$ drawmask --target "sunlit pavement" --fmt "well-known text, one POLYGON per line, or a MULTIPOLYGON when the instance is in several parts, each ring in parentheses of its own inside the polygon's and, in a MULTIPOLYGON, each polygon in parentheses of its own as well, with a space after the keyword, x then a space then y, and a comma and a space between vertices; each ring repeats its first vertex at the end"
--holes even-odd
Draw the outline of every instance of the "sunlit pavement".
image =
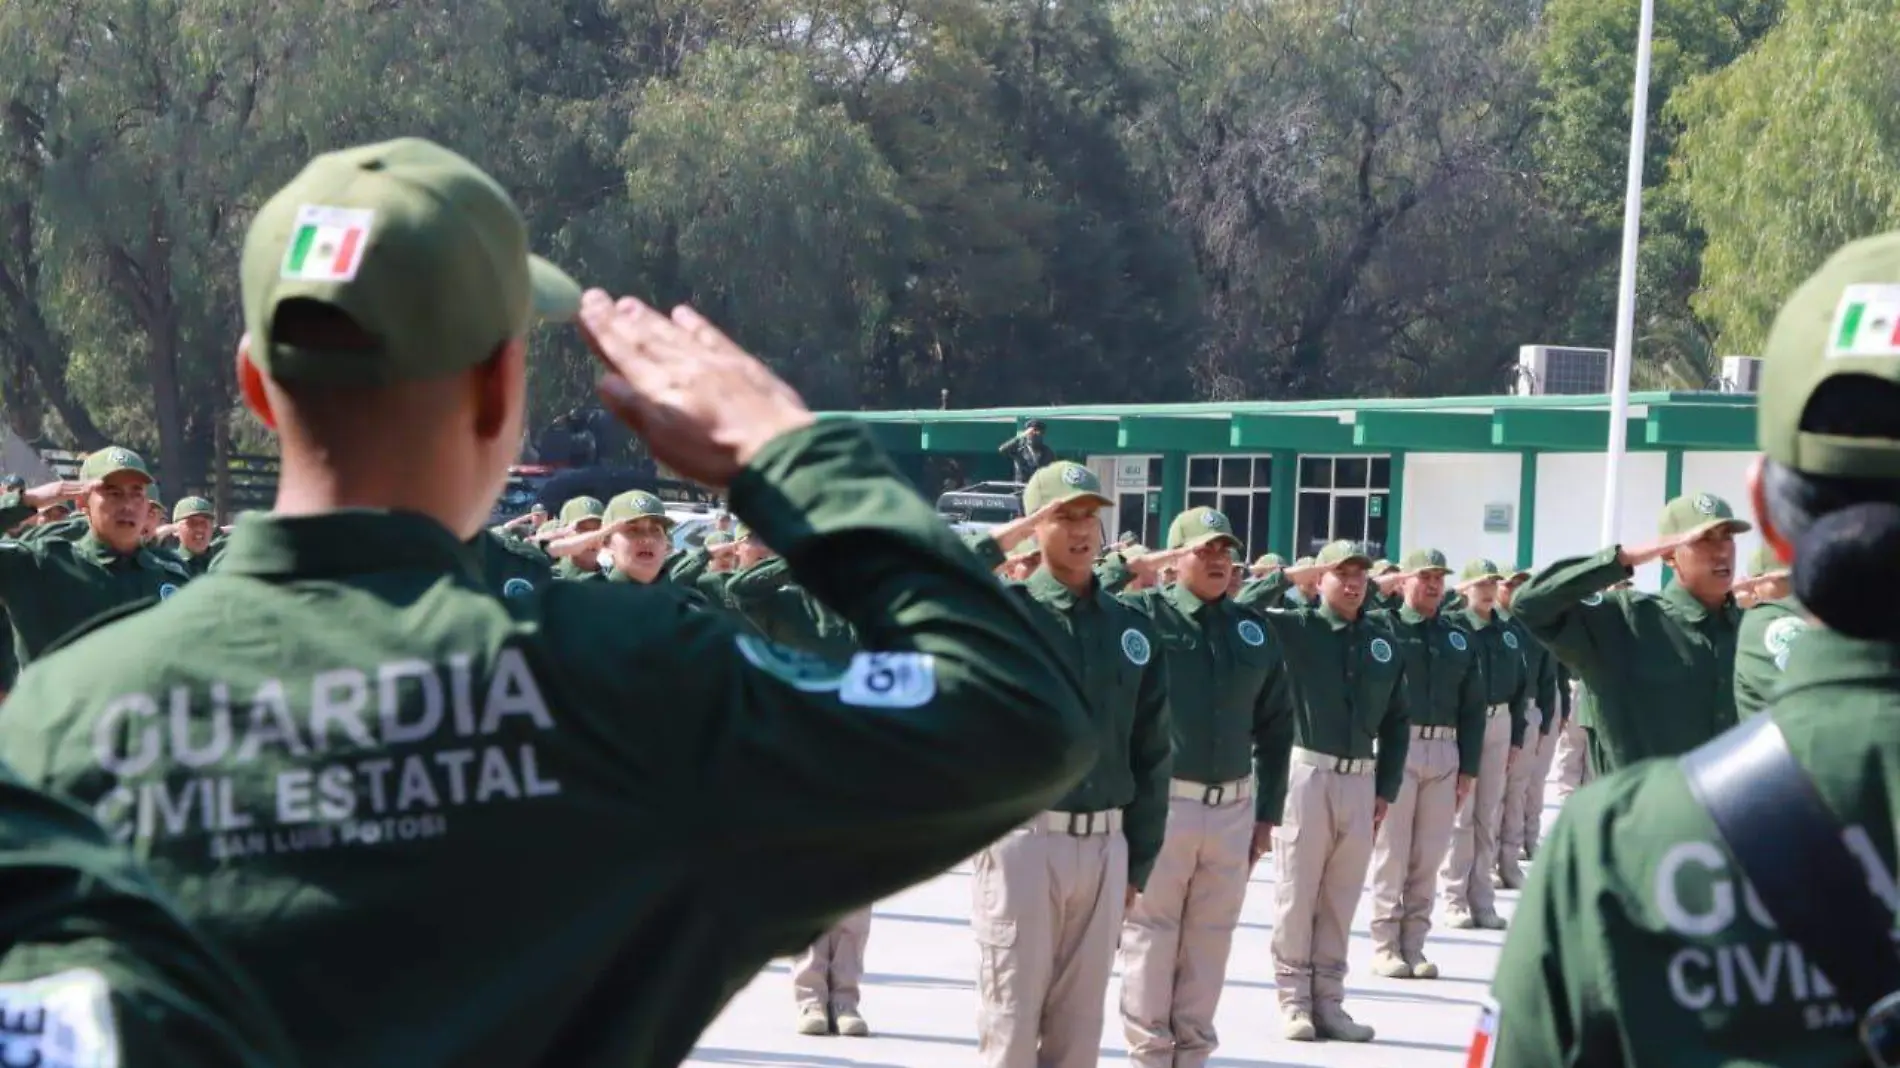
MULTIPOLYGON (((787 962, 775 962, 740 994, 704 1036, 688 1065, 808 1066, 812 1068, 967 1068, 976 1064, 976 950, 969 930, 970 874, 968 864, 878 905, 868 946, 862 1010, 874 1033, 871 1038, 806 1037, 793 1034, 794 1013, 787 962)), ((1250 885, 1217 1022, 1223 1044, 1209 1068, 1259 1068, 1310 1065, 1392 1068, 1451 1068, 1462 1066, 1480 998, 1487 990, 1504 932, 1433 930, 1426 954, 1441 967, 1442 977, 1432 981, 1388 980, 1370 974, 1369 892, 1361 897, 1350 947, 1347 1010, 1358 1020, 1378 1030, 1370 1045, 1289 1042, 1280 1038, 1269 947, 1274 892, 1272 862, 1263 859, 1250 885)), ((1101 1053, 1104 1064, 1125 1064, 1125 1046, 1116 1009, 1120 975, 1110 983, 1101 1053)), ((1508 918, 1515 909, 1517 893, 1499 890, 1500 912, 1508 918)), ((1545 806, 1546 830, 1557 814, 1553 794, 1545 806)))

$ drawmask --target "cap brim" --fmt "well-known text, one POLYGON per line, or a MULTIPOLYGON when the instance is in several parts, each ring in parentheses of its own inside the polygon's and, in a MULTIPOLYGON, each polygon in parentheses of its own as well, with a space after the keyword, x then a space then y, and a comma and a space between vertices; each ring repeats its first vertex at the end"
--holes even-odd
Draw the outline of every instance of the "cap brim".
POLYGON ((1371 557, 1361 554, 1349 554, 1333 561, 1321 562, 1323 566, 1334 567, 1356 562, 1370 568, 1374 562, 1371 557))
POLYGON ((103 481, 117 474, 128 473, 136 475, 148 485, 152 484, 156 481, 148 471, 132 466, 113 467, 92 477, 99 481, 103 481))
POLYGON ((542 322, 563 323, 573 320, 577 314, 581 296, 581 288, 575 280, 546 260, 532 254, 529 258, 529 270, 534 315, 542 322))
POLYGON ((1527 581, 1532 577, 1530 572, 1526 570, 1518 570, 1502 577, 1504 582, 1511 583, 1516 583, 1527 581))
POLYGON ((1223 542, 1234 547, 1242 545, 1235 536, 1224 532, 1207 532, 1188 539, 1179 546, 1174 548, 1193 550, 1214 542, 1223 542))
POLYGON ((1436 565, 1428 565, 1412 569, 1408 572, 1404 569, 1399 569, 1399 573, 1407 573, 1417 575, 1423 575, 1436 573, 1441 574, 1450 574, 1452 570, 1448 567, 1436 565))
POLYGON ((1713 520, 1699 525, 1692 529, 1693 538, 1700 538, 1717 529, 1725 529, 1732 534, 1748 533, 1754 529, 1753 524, 1747 521, 1735 518, 1713 520))
POLYGON ((1055 502, 1059 504, 1065 504, 1080 500, 1092 500, 1106 507, 1112 507, 1115 502, 1099 492, 1078 489, 1074 489, 1054 497, 1055 502))

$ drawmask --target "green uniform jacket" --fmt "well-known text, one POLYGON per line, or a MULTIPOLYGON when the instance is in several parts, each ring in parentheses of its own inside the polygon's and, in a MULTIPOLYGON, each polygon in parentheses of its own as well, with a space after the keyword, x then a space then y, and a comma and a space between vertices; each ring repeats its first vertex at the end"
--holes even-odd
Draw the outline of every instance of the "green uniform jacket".
POLYGON ((1738 719, 1756 714, 1763 709, 1780 681, 1794 642, 1809 626, 1799 602, 1794 597, 1782 600, 1763 602, 1743 612, 1737 635, 1734 674, 1734 700, 1738 719))
POLYGON ((607 575, 597 567, 583 569, 576 561, 577 557, 567 557, 554 561, 552 568, 554 577, 561 580, 579 582, 605 581, 607 575))
POLYGON ((1470 633, 1445 615, 1423 616, 1403 605, 1396 613, 1384 613, 1395 631, 1405 667, 1409 726, 1453 727, 1458 730, 1459 774, 1477 776, 1481 761, 1486 708, 1485 678, 1470 633))
POLYGON ((824 605, 796 582, 793 573, 784 556, 765 559, 733 575, 725 584, 726 603, 743 616, 766 637, 797 650, 834 658, 848 658, 858 647, 857 637, 848 621, 824 605))
POLYGON ((1130 884, 1142 889, 1160 851, 1165 833, 1172 762, 1165 659, 1154 655, 1156 638, 1149 620, 1095 584, 1089 595, 1077 597, 1044 567, 1010 588, 1044 624, 1044 632, 1080 681, 1100 756, 1085 778, 1051 808, 1063 812, 1091 812, 1121 809, 1128 850, 1130 884))
POLYGON ((667 572, 674 582, 697 591, 714 607, 729 607, 726 585, 732 576, 732 572, 715 572, 710 569, 710 554, 702 547, 673 553, 666 563, 667 572))
POLYGON ((1095 761, 1094 734, 1077 685, 1025 610, 967 554, 859 426, 829 421, 775 438, 731 484, 731 504, 877 652, 834 663, 743 634, 725 613, 698 610, 671 585, 551 582, 525 597, 495 598, 461 541, 425 517, 392 511, 251 517, 239 526, 219 570, 164 605, 79 639, 25 672, 7 707, 0 748, 26 780, 74 797, 128 836, 188 919, 250 969, 310 1065, 362 1068, 432 1065, 672 1066, 684 1060, 706 1024, 772 957, 796 953, 846 914, 945 870, 1056 802, 1095 761))
POLYGON ((130 856, 78 809, 22 785, 6 767, 0 765, 0 1007, 0 1057, 8 1064, 116 1063, 126 1068, 184 1064, 204 1068, 289 1068, 297 1063, 270 1007, 233 965, 182 923, 130 856), (52 1057, 25 1029, 53 1032, 62 1024, 72 1036, 67 1057, 52 1057), (82 1017, 95 1010, 108 1010, 112 1024, 104 1030, 84 1026, 82 1017))
POLYGON ((1173 778, 1210 785, 1253 777, 1257 819, 1282 811, 1292 739, 1291 694, 1287 670, 1259 615, 1224 598, 1205 603, 1179 583, 1164 590, 1142 590, 1119 598, 1146 616, 1160 640, 1166 663, 1173 778))
POLYGON ((1484 619, 1468 607, 1463 607, 1453 617, 1474 641, 1484 680, 1484 702, 1488 708, 1499 705, 1508 706, 1511 722, 1511 747, 1521 749, 1528 724, 1527 714, 1532 694, 1531 669, 1525 655, 1529 643, 1501 612, 1494 609, 1491 619, 1484 619))
POLYGON ((484 583, 493 594, 506 597, 525 597, 554 580, 553 568, 546 554, 522 542, 497 533, 491 529, 478 534, 468 545, 475 555, 475 565, 484 583))
MULTIPOLYGON (((192 579, 183 566, 167 555, 145 548, 128 555, 117 554, 88 530, 74 542, 50 536, 33 542, 0 540, 0 601, 8 609, 19 668, 24 669, 55 641, 97 615, 133 604, 167 598, 192 579)), ((18 503, 19 494, 0 495, 0 527, 17 522, 32 511, 18 503)))
MULTIPOLYGON (((1385 613, 1371 612, 1348 622, 1323 604, 1317 608, 1272 609, 1263 614, 1288 666, 1294 693, 1293 741, 1298 746, 1340 758, 1363 759, 1376 755, 1375 784, 1378 797, 1394 802, 1402 784, 1410 737, 1404 662, 1397 652, 1398 637, 1385 613)), ((1274 812, 1266 822, 1281 823, 1281 812, 1274 812)), ((1284 798, 1285 781, 1282 777, 1279 793, 1284 798)), ((1276 770, 1285 777, 1287 767, 1276 770)))
POLYGON ((1618 561, 1619 549, 1612 547, 1594 556, 1559 561, 1535 576, 1519 591, 1514 604, 1518 618, 1582 679, 1593 695, 1593 730, 1609 771, 1649 757, 1681 755, 1737 723, 1733 695, 1737 631, 1741 611, 1731 601, 1714 613, 1673 582, 1661 594, 1605 589, 1631 575, 1618 561))
MULTIPOLYGON (((1551 836, 1540 849, 1504 947, 1492 991, 1501 1008, 1496 1068, 1624 1064, 1695 1068, 1752 1065, 1821 1068, 1866 1064, 1849 1009, 1835 1003, 1831 989, 1793 944, 1757 919, 1712 822, 1690 793, 1677 761, 1645 762, 1585 787, 1568 799, 1551 836)), ((1862 642, 1816 627, 1800 638, 1770 713, 1865 865, 1875 889, 1893 887, 1900 799, 1900 650, 1890 644, 1862 642)))
MULTIPOLYGON (((1527 687, 1527 716, 1530 708, 1534 707, 1540 715, 1539 732, 1548 732, 1562 711, 1559 695, 1560 675, 1560 660, 1510 612, 1500 607, 1495 612, 1517 636, 1525 667, 1527 687)), ((1528 733, 1528 717, 1525 727, 1528 733)))

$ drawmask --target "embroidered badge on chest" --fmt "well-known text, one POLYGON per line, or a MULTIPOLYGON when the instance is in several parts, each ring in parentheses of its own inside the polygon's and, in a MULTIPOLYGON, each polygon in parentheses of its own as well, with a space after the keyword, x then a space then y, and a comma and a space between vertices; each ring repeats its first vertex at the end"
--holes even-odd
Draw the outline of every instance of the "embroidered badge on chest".
POLYGON ((178 592, 179 587, 174 584, 168 583, 164 583, 159 586, 158 591, 158 595, 161 600, 168 599, 178 592))
POLYGON ((1243 620, 1238 625, 1238 634, 1242 641, 1249 646, 1258 647, 1264 645, 1266 639, 1263 628, 1257 622, 1250 620, 1243 620))
POLYGON ((1369 651, 1374 660, 1382 664, 1390 662, 1393 656, 1393 649, 1390 643, 1382 638, 1374 638, 1370 644, 1369 651))
POLYGON ((1121 635, 1121 648, 1130 662, 1138 666, 1146 665, 1151 657, 1151 646, 1146 636, 1136 629, 1129 628, 1121 635))
POLYGON ((1583 598, 1580 603, 1585 606, 1595 607, 1604 603, 1604 596, 1600 593, 1593 593, 1583 598))
POLYGON ((1468 644, 1464 635, 1461 632, 1453 630, 1448 635, 1448 642, 1452 648, 1461 652, 1468 650, 1468 644))
POLYGON ((507 579, 502 590, 504 597, 519 597, 528 595, 533 589, 533 584, 528 580, 518 577, 507 579))
POLYGON ((1519 641, 1517 635, 1513 632, 1506 630, 1503 635, 1502 639, 1505 645, 1512 650, 1517 650, 1519 647, 1519 641))

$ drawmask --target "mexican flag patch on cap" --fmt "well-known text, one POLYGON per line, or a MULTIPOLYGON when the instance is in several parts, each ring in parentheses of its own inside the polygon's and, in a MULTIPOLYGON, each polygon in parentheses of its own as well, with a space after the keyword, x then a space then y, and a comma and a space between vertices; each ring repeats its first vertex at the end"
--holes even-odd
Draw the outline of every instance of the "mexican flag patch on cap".
POLYGON ((1832 357, 1885 356, 1900 355, 1900 285, 1884 284, 1849 285, 1840 300, 1827 354, 1832 357))
POLYGON ((354 279, 364 255, 375 213, 370 210, 305 205, 300 208, 281 272, 282 278, 303 281, 349 281, 354 279))

